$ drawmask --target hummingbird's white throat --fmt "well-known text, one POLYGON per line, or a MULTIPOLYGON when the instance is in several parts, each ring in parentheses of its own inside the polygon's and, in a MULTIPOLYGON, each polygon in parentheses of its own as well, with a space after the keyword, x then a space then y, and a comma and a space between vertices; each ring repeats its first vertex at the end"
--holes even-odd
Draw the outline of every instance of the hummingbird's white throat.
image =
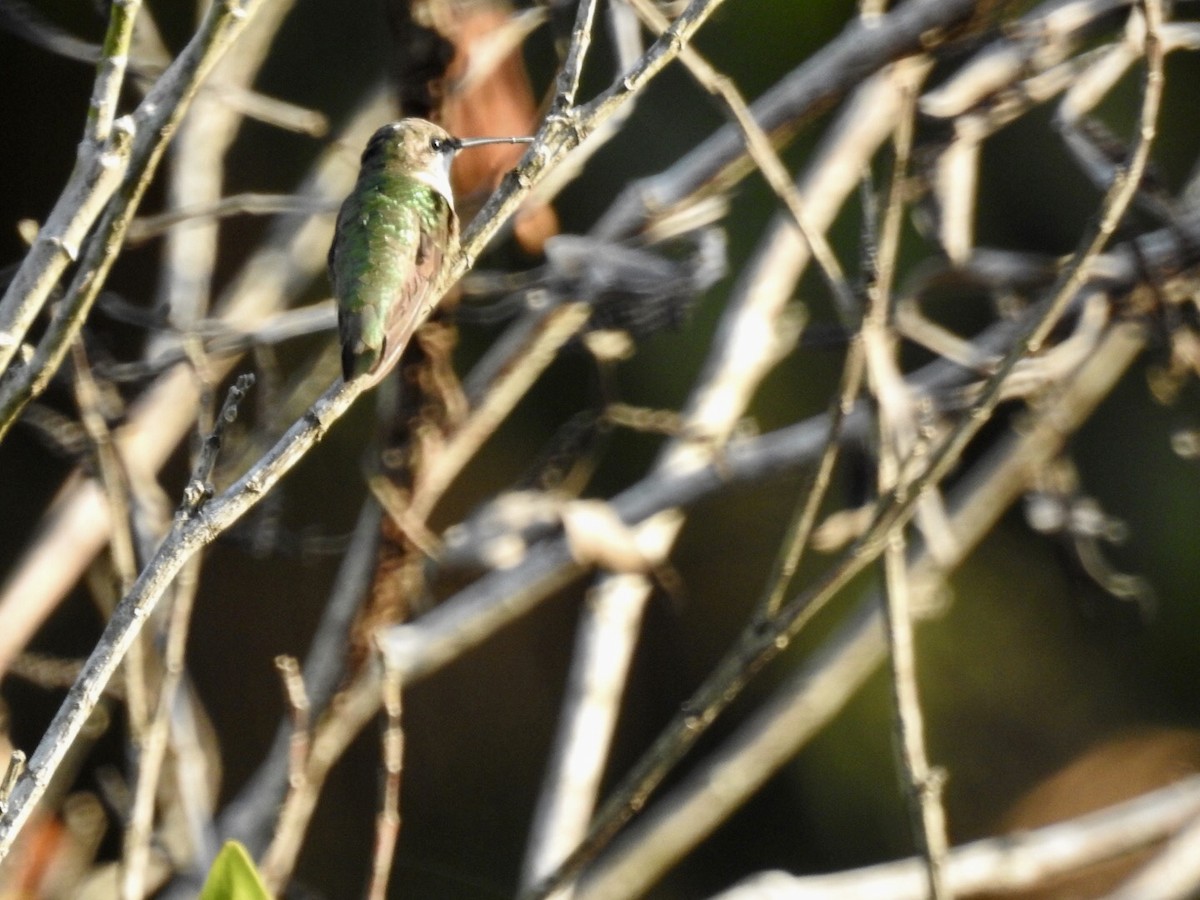
POLYGON ((456 138, 440 139, 440 147, 431 143, 430 149, 435 153, 428 169, 419 169, 412 177, 441 194, 454 210, 454 199, 450 181, 450 170, 458 151, 474 147, 495 144, 524 144, 533 143, 534 137, 514 137, 460 139, 456 138))
POLYGON ((436 153, 429 167, 420 169, 413 174, 414 179, 423 183, 444 197, 452 209, 454 208, 454 198, 450 180, 450 171, 456 152, 456 148, 448 147, 446 149, 436 153))

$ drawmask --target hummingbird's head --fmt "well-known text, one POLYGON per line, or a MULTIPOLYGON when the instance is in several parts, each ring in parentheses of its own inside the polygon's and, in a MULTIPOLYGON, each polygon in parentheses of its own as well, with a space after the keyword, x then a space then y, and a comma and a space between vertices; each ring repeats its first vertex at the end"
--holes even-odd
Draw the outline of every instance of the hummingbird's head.
POLYGON ((368 143, 362 158, 363 167, 379 166, 422 182, 443 196, 452 207, 454 203, 450 182, 450 170, 455 154, 462 144, 439 126, 420 118, 408 118, 382 126, 377 130, 368 143))
POLYGON ((498 143, 532 143, 532 137, 511 137, 462 139, 454 137, 438 125, 420 118, 407 118, 383 126, 376 131, 369 141, 362 157, 363 170, 384 169, 392 174, 406 176, 422 182, 443 196, 453 210, 454 200, 450 182, 450 169, 457 152, 463 149, 498 143))

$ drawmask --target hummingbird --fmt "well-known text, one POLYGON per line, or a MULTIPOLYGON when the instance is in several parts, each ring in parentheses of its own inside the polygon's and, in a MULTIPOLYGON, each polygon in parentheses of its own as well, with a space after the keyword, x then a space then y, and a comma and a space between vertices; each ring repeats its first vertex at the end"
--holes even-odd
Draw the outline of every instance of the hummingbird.
POLYGON ((454 257, 458 244, 458 224, 450 181, 451 163, 459 150, 494 143, 530 143, 531 137, 458 139, 436 124, 417 118, 408 118, 380 127, 366 144, 356 185, 341 206, 327 263, 338 307, 338 325, 344 381, 365 377, 367 389, 379 383, 396 364, 411 337, 432 311, 439 298, 430 292, 444 264, 454 257))

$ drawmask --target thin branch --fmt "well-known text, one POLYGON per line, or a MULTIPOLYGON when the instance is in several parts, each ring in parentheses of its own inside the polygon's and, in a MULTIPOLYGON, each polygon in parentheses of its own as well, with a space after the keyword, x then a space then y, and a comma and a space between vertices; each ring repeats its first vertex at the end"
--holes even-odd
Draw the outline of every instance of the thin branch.
POLYGON ((97 67, 83 140, 78 150, 75 167, 63 192, 0 301, 0 373, 8 370, 23 339, 67 266, 78 259, 84 239, 121 182, 129 164, 136 126, 128 118, 114 127, 117 106, 128 61, 133 30, 141 0, 121 0, 111 5, 108 28, 97 58, 97 67))
MULTIPOLYGON (((199 338, 199 351, 206 357, 224 357, 240 355, 251 349, 273 345, 320 332, 331 332, 336 326, 336 308, 333 300, 324 300, 313 304, 279 312, 247 330, 234 329, 224 324, 222 319, 205 320, 197 324, 192 335, 199 338)), ((167 370, 189 360, 189 354, 181 343, 162 350, 151 358, 129 363, 116 363, 97 367, 101 374, 115 382, 138 381, 162 374, 167 370)))
POLYGON ((282 655, 274 660, 283 685, 290 723, 290 734, 287 744, 287 791, 291 793, 307 791, 307 768, 311 751, 311 706, 299 665, 294 657, 282 655))
POLYGON ((291 724, 291 732, 288 744, 288 775, 289 789, 301 789, 310 748, 311 706, 298 661, 294 657, 283 655, 276 657, 275 664, 280 676, 291 724))
POLYGON ((214 490, 211 480, 224 439, 225 430, 236 420, 240 404, 254 384, 255 376, 249 372, 240 376, 230 388, 212 429, 203 441, 190 478, 184 490, 182 511, 189 516, 195 515, 213 494, 214 490))
MULTIPOLYGON (((81 423, 89 441, 113 527, 109 545, 112 566, 117 580, 111 591, 112 597, 102 603, 103 613, 108 614, 118 598, 128 590, 136 578, 138 570, 138 555, 133 529, 133 513, 134 505, 128 472, 102 411, 103 402, 99 386, 94 379, 81 335, 72 346, 75 395, 81 423)), ((149 719, 145 661, 140 647, 134 644, 126 668, 125 702, 133 744, 139 743, 149 719)))
MULTIPOLYGON (((172 149, 167 190, 168 213, 175 209, 202 206, 220 201, 225 173, 225 158, 243 122, 242 106, 229 101, 232 94, 249 88, 261 68, 283 22, 293 7, 296 0, 271 0, 242 33, 236 54, 226 55, 212 73, 209 83, 223 86, 220 92, 209 91, 198 94, 186 119, 182 121, 172 149)), ((165 312, 174 328, 186 333, 207 313, 217 255, 218 222, 207 218, 187 228, 174 230, 167 235, 155 306, 165 312)), ((154 357, 164 341, 152 338, 145 354, 154 357)))
POLYGON ((276 215, 285 213, 308 214, 332 212, 337 208, 327 205, 314 205, 313 200, 288 194, 270 194, 248 192, 222 197, 213 201, 174 209, 164 213, 136 218, 130 224, 126 240, 127 246, 133 247, 160 236, 174 226, 199 220, 219 219, 242 215, 276 215))
MULTIPOLYGON (((1200 778, 1192 777, 1098 812, 1028 832, 981 840, 951 850, 946 871, 949 886, 955 894, 1016 893, 1052 883, 1055 878, 1144 848, 1168 837, 1200 814, 1200 778)), ((911 859, 828 875, 794 876, 780 872, 759 874, 717 896, 714 900, 746 900, 783 895, 794 900, 845 900, 871 896, 887 897, 896 900, 920 900, 928 896, 920 859, 911 859)), ((1156 891, 1109 895, 1127 898, 1193 896, 1194 883, 1181 894, 1169 894, 1156 891)))
POLYGON ((72 347, 76 400, 81 422, 91 444, 102 485, 110 506, 110 516, 115 525, 110 543, 113 565, 119 579, 119 591, 124 593, 135 580, 137 573, 137 552, 131 527, 132 515, 132 503, 128 476, 102 409, 103 405, 100 389, 93 376, 81 337, 72 347))
POLYGON ((97 68, 97 76, 88 114, 90 129, 86 139, 98 145, 108 140, 112 128, 130 54, 130 48, 134 25, 142 0, 114 0, 110 8, 109 26, 101 47, 97 68))
POLYGON ((595 12, 597 4, 596 0, 579 0, 575 21, 566 58, 557 79, 557 95, 554 100, 552 115, 564 115, 572 113, 582 73, 583 64, 590 46, 595 12))
POLYGON ((641 58, 636 66, 607 90, 567 119, 563 117, 548 118, 537 140, 516 169, 505 178, 463 235, 460 256, 448 267, 440 284, 440 290, 459 280, 499 228, 500 223, 508 219, 545 175, 590 134, 614 116, 670 62, 724 0, 693 0, 667 31, 641 58))
POLYGON ((624 690, 645 607, 644 579, 637 575, 611 575, 598 586, 589 593, 571 656, 571 668, 562 707, 563 711, 530 829, 520 881, 523 888, 529 888, 555 869, 574 847, 593 813, 624 690))
MULTIPOLYGON (((771 134, 803 120, 816 110, 857 87, 895 60, 934 48, 979 13, 977 0, 909 0, 867 26, 857 18, 837 37, 750 105, 754 118, 762 129, 771 134)), ((636 231, 651 210, 671 209, 714 181, 720 180, 746 151, 740 132, 734 125, 727 125, 695 148, 664 173, 633 183, 619 196, 593 231, 597 236, 618 239, 636 231)))
MULTIPOLYGON (((821 230, 810 226, 801 199, 782 161, 772 146, 769 136, 758 124, 734 83, 725 75, 714 68, 690 45, 680 50, 680 59, 701 86, 721 101, 734 123, 742 133, 747 151, 769 186, 786 209, 806 242, 834 297, 836 309, 844 324, 851 328, 857 324, 859 304, 849 286, 837 257, 821 230)), ((657 35, 661 36, 669 26, 668 21, 649 0, 625 0, 657 35)))
MULTIPOLYGON (((830 433, 803 503, 798 505, 783 539, 759 607, 763 616, 772 616, 778 611, 801 561, 828 488, 841 444, 840 434, 845 418, 851 411, 859 391, 865 368, 862 335, 856 330, 851 340, 838 389, 828 414, 830 433)), ((898 251, 900 218, 903 207, 901 195, 912 141, 913 115, 911 99, 907 111, 901 115, 895 141, 896 153, 881 239, 875 281, 884 290, 891 284, 895 256, 898 251)), ((910 97, 915 98, 916 92, 912 90, 910 97)))
POLYGON ((261 861, 261 872, 268 887, 278 892, 286 884, 295 865, 308 824, 315 809, 320 790, 327 778, 329 772, 364 726, 377 714, 381 700, 380 673, 378 667, 371 666, 348 687, 339 693, 335 709, 321 722, 313 736, 301 789, 289 792, 271 838, 271 842, 261 861))
MULTIPOLYGON (((551 531, 535 526, 517 535, 528 544, 546 537, 519 565, 487 575, 415 621, 389 629, 393 651, 403 659, 406 683, 437 669, 529 609, 578 575, 567 550, 551 531)), ((756 438, 736 441, 725 448, 719 461, 691 471, 657 473, 629 487, 611 501, 623 521, 631 525, 667 508, 685 506, 737 484, 751 483, 794 473, 818 459, 829 431, 828 417, 822 415, 756 438)), ((1200 213, 1181 221, 1178 228, 1164 229, 1135 239, 1140 251, 1134 253, 1131 241, 1113 250, 1096 264, 1114 291, 1130 291, 1144 278, 1166 281, 1200 261, 1200 213)), ((945 395, 971 378, 961 367, 938 361, 910 376, 914 389, 928 396, 945 395)), ((1017 328, 1029 326, 1036 309, 1017 323, 999 322, 976 339, 984 356, 1008 344, 1017 328)), ((844 441, 867 441, 865 409, 860 405, 848 415, 841 435, 844 441)), ((446 541, 445 553, 463 552, 446 541)), ((1124 367, 1110 362, 1115 377, 1124 367)), ((978 511, 978 515, 988 515, 988 506, 978 511)), ((995 508, 1005 507, 993 499, 995 508)))
MULTIPOLYGON (((1160 0, 1142 0, 1139 4, 1145 17, 1144 47, 1146 70, 1137 135, 1127 164, 1118 169, 1104 198, 1098 223, 1072 259, 1065 278, 1055 292, 1042 319, 1029 335, 1010 354, 1010 368, 1023 356, 1037 353, 1058 322, 1070 301, 1088 276, 1088 266, 1109 241, 1126 213, 1145 173, 1157 129, 1157 119, 1161 105, 1163 89, 1163 49, 1160 37, 1163 14, 1160 0)), ((998 387, 1007 371, 1003 366, 994 379, 998 387)))
POLYGON ((381 681, 382 703, 386 718, 382 739, 383 783, 376 823, 376 834, 370 883, 367 894, 370 900, 381 900, 385 899, 401 822, 400 805, 400 792, 403 763, 404 736, 401 718, 402 710, 402 681, 399 673, 388 665, 385 658, 383 663, 384 673, 381 681))
POLYGON ((526 343, 517 348, 470 416, 422 471, 410 505, 410 513, 420 521, 426 521, 452 481, 503 421, 542 373, 556 357, 558 352, 586 323, 591 313, 590 305, 583 303, 568 303, 551 310, 541 321, 526 343))
POLYGON ((8 808, 12 791, 26 768, 26 754, 18 748, 10 753, 3 777, 0 781, 0 813, 8 808))
POLYGON ((1107 896, 1105 900, 1136 900, 1147 897, 1154 897, 1158 900, 1186 900, 1195 896, 1200 876, 1200 811, 1194 812, 1189 822, 1171 837, 1164 848, 1107 896))
MULTIPOLYGON (((199 555, 188 560, 176 582, 166 632, 166 644, 156 709, 140 745, 137 761, 137 777, 125 839, 120 894, 126 900, 138 900, 145 895, 145 877, 150 855, 150 841, 162 769, 165 761, 175 711, 179 704, 179 688, 184 678, 187 638, 198 580, 199 555)), ((212 494, 211 480, 226 428, 235 421, 240 404, 254 382, 254 375, 246 374, 239 377, 228 393, 211 431, 201 444, 189 483, 185 489, 181 515, 193 516, 212 494)))
POLYGON ((865 367, 861 337, 856 333, 852 339, 843 366, 840 383, 827 415, 829 431, 814 474, 805 487, 803 502, 798 504, 782 540, 758 608, 760 617, 769 618, 778 612, 802 559, 823 501, 830 485, 834 468, 843 442, 843 428, 860 389, 865 367))
POLYGON ((85 238, 125 178, 134 142, 134 126, 130 117, 123 117, 115 123, 106 144, 97 148, 81 142, 75 167, 66 186, 0 301, 0 371, 9 372, 28 331, 68 266, 79 259, 85 238))
POLYGON ((941 797, 945 774, 929 765, 924 738, 924 720, 919 697, 910 584, 905 561, 905 543, 900 532, 895 532, 884 554, 885 588, 884 594, 898 754, 909 800, 909 810, 917 845, 925 862, 930 896, 936 900, 950 897, 945 874, 948 844, 945 813, 941 797))
MULTIPOLYGON (((925 745, 924 722, 919 695, 911 589, 906 562, 906 541, 903 527, 890 533, 883 556, 883 608, 889 654, 897 766, 903 779, 915 842, 925 860, 931 900, 946 900, 949 896, 943 872, 948 842, 941 790, 945 775, 930 768, 925 745)), ((907 388, 898 363, 898 342, 893 323, 891 293, 894 264, 899 248, 899 221, 903 206, 899 186, 903 182, 912 141, 912 123, 915 112, 915 92, 909 93, 896 135, 897 151, 879 247, 872 248, 868 286, 868 309, 860 330, 867 370, 867 384, 874 399, 877 463, 877 489, 881 497, 897 489, 906 477, 904 462, 914 451, 916 427, 907 388)), ((866 232, 869 236, 877 214, 873 203, 867 203, 866 232)), ((930 541, 930 553, 936 558, 935 543, 930 541)))
MULTIPOLYGON (((312 707, 299 666, 295 658, 283 655, 276 658, 275 663, 281 677, 288 709, 290 726, 286 755, 287 785, 284 807, 292 805, 297 797, 315 797, 320 785, 310 782, 309 771, 312 755, 312 707)), ((274 894, 283 889, 286 876, 267 863, 263 865, 264 879, 274 894)), ((285 833, 281 828, 279 834, 285 833)))
MULTIPOLYGON (((121 889, 123 900, 140 900, 146 893, 146 873, 149 862, 155 809, 159 793, 159 785, 171 737, 173 717, 180 704, 179 690, 185 676, 185 651, 198 580, 199 557, 193 557, 176 582, 169 618, 166 627, 166 645, 163 657, 163 676, 160 681, 156 708, 140 744, 137 759, 137 776, 123 851, 121 889)), ((178 776, 185 779, 193 777, 190 773, 179 771, 178 776)))
POLYGON ((329 120, 325 114, 278 98, 259 93, 246 87, 230 84, 222 80, 205 84, 204 92, 218 98, 242 116, 284 131, 293 132, 315 138, 324 138, 329 130, 329 120))
MULTIPOLYGON (((145 568, 128 594, 119 602, 100 639, 30 761, 26 774, 14 790, 10 809, 0 819, 0 859, 5 856, 94 707, 107 684, 164 592, 189 559, 254 504, 324 433, 327 426, 359 392, 341 385, 327 391, 324 405, 320 403, 289 431, 295 441, 268 454, 260 472, 252 471, 213 503, 204 504, 204 491, 193 491, 178 513, 174 524, 152 561, 145 568)), ((206 484, 207 458, 202 456, 192 482, 206 484)))

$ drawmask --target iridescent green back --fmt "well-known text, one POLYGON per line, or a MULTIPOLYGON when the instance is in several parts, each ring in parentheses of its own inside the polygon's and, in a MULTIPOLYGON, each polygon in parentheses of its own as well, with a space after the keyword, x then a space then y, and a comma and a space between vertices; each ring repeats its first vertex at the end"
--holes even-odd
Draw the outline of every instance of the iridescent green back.
POLYGON ((383 158, 368 146, 357 185, 340 210, 334 244, 330 252, 331 279, 339 302, 339 330, 342 344, 343 372, 346 380, 374 372, 381 377, 390 369, 415 331, 433 308, 428 289, 457 242, 457 219, 448 201, 430 186, 401 171, 398 160, 383 158))

